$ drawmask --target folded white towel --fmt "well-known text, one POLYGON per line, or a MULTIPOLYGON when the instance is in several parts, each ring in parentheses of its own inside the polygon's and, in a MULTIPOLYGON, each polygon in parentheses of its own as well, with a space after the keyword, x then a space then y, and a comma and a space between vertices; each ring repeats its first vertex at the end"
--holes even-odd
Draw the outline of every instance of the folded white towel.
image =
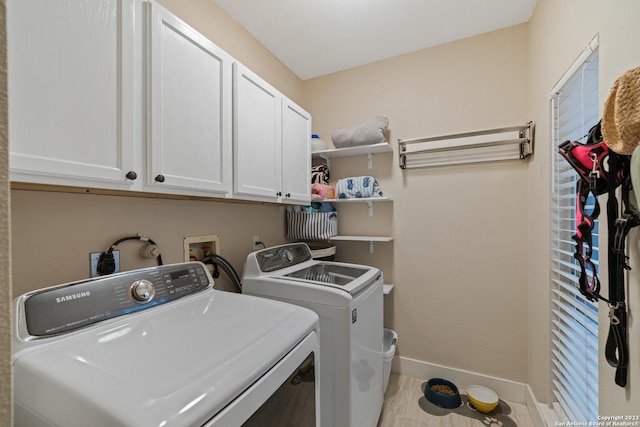
POLYGON ((336 194, 339 199, 358 198, 383 197, 383 193, 380 189, 377 179, 371 176, 359 176, 355 177, 351 177, 338 180, 336 186, 336 194))
POLYGON ((331 138, 333 143, 336 148, 341 148, 355 146, 375 144, 385 142, 384 132, 388 126, 388 118, 383 116, 376 116, 373 119, 361 124, 344 128, 334 129, 331 133, 331 138))

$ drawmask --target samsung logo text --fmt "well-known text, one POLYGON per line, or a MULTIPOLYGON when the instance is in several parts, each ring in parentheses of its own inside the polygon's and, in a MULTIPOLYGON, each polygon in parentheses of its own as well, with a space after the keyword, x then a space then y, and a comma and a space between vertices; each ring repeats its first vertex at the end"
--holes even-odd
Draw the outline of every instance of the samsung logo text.
POLYGON ((61 303, 88 297, 92 294, 88 291, 84 292, 82 292, 74 294, 64 296, 56 298, 56 303, 61 303))

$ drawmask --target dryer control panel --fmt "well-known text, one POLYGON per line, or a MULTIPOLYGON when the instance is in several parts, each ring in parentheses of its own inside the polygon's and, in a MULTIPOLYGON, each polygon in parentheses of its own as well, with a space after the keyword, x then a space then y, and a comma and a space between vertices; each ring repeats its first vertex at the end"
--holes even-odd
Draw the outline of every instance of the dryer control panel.
POLYGON ((19 328, 25 329, 23 339, 39 338, 66 333, 102 321, 177 300, 185 296, 199 292, 212 286, 213 281, 206 267, 201 262, 189 262, 136 270, 70 283, 26 294, 18 298, 19 328))

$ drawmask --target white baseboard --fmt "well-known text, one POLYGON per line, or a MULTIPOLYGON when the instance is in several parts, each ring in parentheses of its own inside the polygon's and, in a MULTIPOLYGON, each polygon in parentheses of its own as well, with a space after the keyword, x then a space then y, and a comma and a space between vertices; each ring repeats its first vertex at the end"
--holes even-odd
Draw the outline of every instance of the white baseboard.
POLYGON ((526 384, 471 372, 430 363, 405 357, 395 357, 392 363, 392 371, 398 373, 411 376, 415 378, 424 378, 425 380, 436 377, 446 379, 454 383, 459 389, 462 394, 468 385, 477 384, 483 385, 495 391, 502 399, 520 403, 526 403, 526 384))
POLYGON ((548 406, 542 403, 538 402, 533 391, 528 384, 526 388, 527 393, 525 402, 529 413, 535 426, 552 426, 559 425, 554 422, 558 420, 553 409, 548 406))
POLYGON ((528 384, 513 381, 454 368, 447 367, 405 357, 397 357, 393 358, 391 371, 397 373, 427 380, 434 377, 447 379, 455 384, 463 394, 468 385, 477 384, 483 385, 495 391, 502 399, 513 402, 525 404, 528 409, 535 426, 547 426, 544 415, 531 389, 528 384))

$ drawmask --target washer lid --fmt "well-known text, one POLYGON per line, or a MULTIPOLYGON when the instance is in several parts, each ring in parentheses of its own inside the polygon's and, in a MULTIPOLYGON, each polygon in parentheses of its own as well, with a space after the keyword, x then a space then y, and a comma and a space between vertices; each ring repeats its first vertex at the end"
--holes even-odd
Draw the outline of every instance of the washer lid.
POLYGON ((318 263, 283 276, 286 277, 325 283, 340 286, 344 286, 348 285, 353 281, 367 273, 369 269, 348 266, 336 264, 318 263))
POLYGON ((15 401, 41 417, 57 425, 74 426, 165 426, 202 425, 265 373, 304 337, 317 328, 318 316, 310 310, 272 300, 212 290, 167 305, 107 321, 76 333, 54 338, 40 340, 38 344, 15 355, 15 401))
POLYGON ((332 262, 321 262, 319 261, 300 269, 281 276, 282 279, 300 280, 322 285, 334 287, 345 291, 354 294, 369 284, 377 271, 377 269, 371 267, 332 262))

